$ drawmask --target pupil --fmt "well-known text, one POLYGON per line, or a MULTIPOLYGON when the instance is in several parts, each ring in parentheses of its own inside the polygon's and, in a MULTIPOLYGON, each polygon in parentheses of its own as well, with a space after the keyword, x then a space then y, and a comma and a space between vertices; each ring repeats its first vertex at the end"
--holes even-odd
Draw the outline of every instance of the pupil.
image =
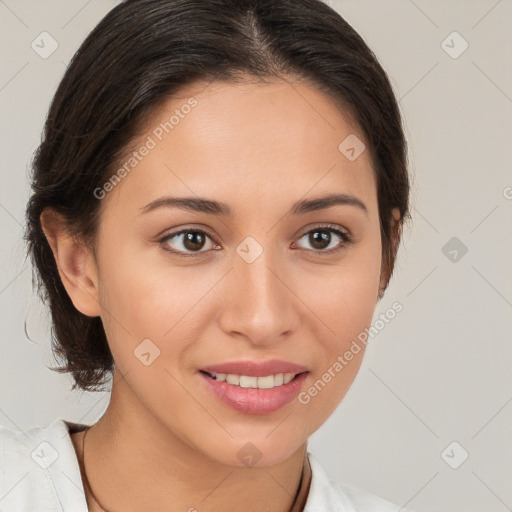
POLYGON ((201 249, 204 244, 204 238, 202 233, 198 232, 190 232, 185 234, 185 239, 184 244, 187 249, 192 250, 201 249))
POLYGON ((323 249, 329 245, 330 241, 330 232, 326 231, 316 231, 310 234, 310 242, 312 242, 312 246, 318 249, 323 249))

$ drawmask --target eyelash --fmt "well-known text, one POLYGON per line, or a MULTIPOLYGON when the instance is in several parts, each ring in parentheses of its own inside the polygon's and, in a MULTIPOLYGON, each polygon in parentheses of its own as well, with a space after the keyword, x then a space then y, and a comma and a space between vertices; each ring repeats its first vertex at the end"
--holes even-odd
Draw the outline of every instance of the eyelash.
MULTIPOLYGON (((299 240, 306 235, 319 231, 325 231, 334 233, 340 237, 342 241, 337 247, 327 250, 313 250, 305 249, 308 251, 323 255, 328 255, 339 252, 344 249, 349 245, 353 243, 353 236, 347 232, 341 230, 335 226, 331 225, 326 225, 324 226, 318 226, 303 233, 299 238, 299 240)), ((171 249, 164 243, 171 239, 185 233, 199 233, 208 237, 216 244, 217 244, 211 234, 204 230, 196 228, 185 228, 177 232, 168 234, 158 241, 164 246, 164 250, 185 257, 198 257, 207 251, 184 252, 171 249)))

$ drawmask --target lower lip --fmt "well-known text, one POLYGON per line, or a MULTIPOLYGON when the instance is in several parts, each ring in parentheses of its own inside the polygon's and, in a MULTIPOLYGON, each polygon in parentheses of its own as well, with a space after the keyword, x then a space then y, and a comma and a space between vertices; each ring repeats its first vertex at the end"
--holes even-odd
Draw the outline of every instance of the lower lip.
POLYGON ((262 414, 274 412, 292 401, 299 393, 305 379, 307 378, 308 372, 304 372, 298 375, 290 382, 274 388, 268 389, 245 388, 238 386, 215 380, 205 373, 199 372, 211 391, 224 403, 241 412, 252 414, 262 414))

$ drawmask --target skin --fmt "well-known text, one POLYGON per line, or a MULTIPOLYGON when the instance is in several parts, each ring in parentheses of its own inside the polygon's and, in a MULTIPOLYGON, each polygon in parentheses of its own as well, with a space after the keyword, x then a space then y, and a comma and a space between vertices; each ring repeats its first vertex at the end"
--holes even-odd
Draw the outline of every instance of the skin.
MULTIPOLYGON (((105 509, 129 511, 151 510, 214 511, 289 511, 299 484, 309 436, 323 424, 344 397, 359 370, 364 349, 306 405, 295 400, 273 413, 253 415, 240 412, 219 401, 204 385, 198 370, 205 365, 238 360, 261 361, 276 358, 304 365, 310 370, 302 389, 307 390, 348 349, 359 333, 370 326, 380 287, 386 284, 386 270, 381 271, 381 247, 376 184, 368 150, 351 163, 337 148, 350 133, 365 140, 359 129, 327 96, 308 85, 276 79, 266 84, 195 83, 167 102, 147 120, 140 144, 192 96, 199 102, 104 199, 96 253, 72 240, 58 225, 50 210, 40 218, 56 259, 63 283, 76 308, 88 316, 101 316, 115 363, 111 399, 105 414, 91 427, 86 439, 86 471, 95 496, 105 509), (164 207, 142 215, 140 209, 155 199, 170 194, 177 196, 199 196, 227 203, 234 212, 233 218, 164 207), (336 192, 354 195, 366 205, 367 211, 346 204, 298 215, 286 215, 294 202, 336 192), (161 238, 184 227, 204 229, 214 235, 198 245, 199 257, 184 257, 167 252, 165 246, 194 254, 181 235, 160 243, 161 238), (349 231, 356 241, 329 255, 321 252, 345 243, 334 232, 323 250, 305 233, 327 223, 349 231), (161 354, 147 367, 133 354, 136 347, 147 337, 159 348, 161 354), (248 264, 235 250, 248 235, 263 247, 263 254, 248 264), (262 453, 255 467, 245 467, 236 454, 249 441, 262 453)), ((82 432, 71 435, 81 465, 82 432)))

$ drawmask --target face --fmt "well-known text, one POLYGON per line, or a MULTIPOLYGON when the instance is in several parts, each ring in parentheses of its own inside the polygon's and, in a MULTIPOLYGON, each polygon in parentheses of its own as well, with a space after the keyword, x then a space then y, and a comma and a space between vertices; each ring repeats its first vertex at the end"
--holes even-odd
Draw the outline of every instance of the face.
MULTIPOLYGON (((381 277, 381 248, 376 185, 368 150, 351 160, 338 147, 350 134, 363 141, 363 134, 326 96, 309 86, 276 80, 266 84, 195 84, 171 99, 146 121, 145 133, 134 145, 139 151, 116 186, 106 185, 97 248, 98 304, 117 370, 122 372, 132 394, 132 412, 157 424, 175 439, 214 460, 241 467, 240 449, 259 451, 258 467, 277 463, 292 455, 338 406, 356 376, 365 349, 361 342, 349 361, 344 356, 359 334, 371 325, 381 277), (263 363, 273 359, 300 366, 293 371, 281 372, 286 367, 244 367, 230 373, 252 376, 305 371, 288 384, 270 389, 250 389, 230 383, 215 381, 201 370, 232 362, 263 363), (322 205, 311 200, 344 194, 353 198, 351 202, 322 205), (164 203, 168 197, 206 199, 214 203, 164 203)), ((280 383, 280 376, 259 383, 280 383)), ((123 388, 115 385, 112 398, 123 388)))

